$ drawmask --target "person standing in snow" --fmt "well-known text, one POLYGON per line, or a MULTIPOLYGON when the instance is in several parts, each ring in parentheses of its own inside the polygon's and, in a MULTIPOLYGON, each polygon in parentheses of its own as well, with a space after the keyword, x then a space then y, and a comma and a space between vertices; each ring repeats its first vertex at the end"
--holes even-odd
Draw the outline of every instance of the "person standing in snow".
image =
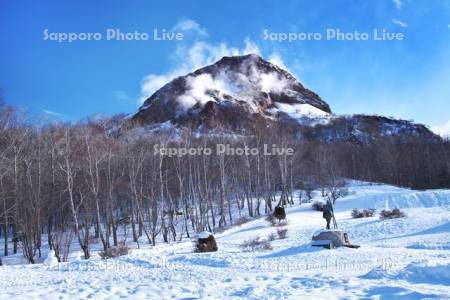
POLYGON ((327 201, 327 202, 323 207, 323 218, 326 219, 327 224, 326 227, 328 229, 330 229, 330 222, 332 218, 333 213, 333 209, 331 203, 327 201))

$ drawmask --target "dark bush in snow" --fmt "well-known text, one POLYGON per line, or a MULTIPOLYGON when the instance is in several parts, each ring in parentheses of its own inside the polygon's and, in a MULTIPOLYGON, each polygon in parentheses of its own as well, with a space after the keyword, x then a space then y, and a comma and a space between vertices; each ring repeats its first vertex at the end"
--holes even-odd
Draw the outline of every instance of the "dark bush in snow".
POLYGON ((401 209, 395 208, 391 210, 382 210, 380 213, 380 219, 388 219, 405 217, 405 213, 400 210, 401 209))
POLYGON ((370 217, 374 216, 374 215, 376 211, 375 209, 371 208, 372 209, 368 209, 364 211, 366 216, 366 217, 370 217))
POLYGON ((363 218, 364 216, 362 212, 363 211, 361 211, 356 208, 354 208, 351 213, 352 218, 363 218))
POLYGON ((287 219, 283 219, 281 220, 276 218, 274 214, 275 213, 271 213, 267 215, 266 220, 268 222, 272 225, 271 226, 275 227, 279 226, 283 226, 287 224, 287 219))
POLYGON ((281 228, 277 230, 277 234, 279 239, 285 239, 287 236, 287 232, 288 230, 286 228, 282 229, 281 228))
POLYGON ((266 221, 270 223, 272 226, 276 226, 277 222, 277 220, 273 214, 274 213, 269 213, 266 218, 266 221))
POLYGON ((356 208, 354 208, 351 213, 352 218, 358 218, 373 217, 374 214, 376 210, 374 209, 364 209, 360 210, 356 208))
POLYGON ((194 251, 197 252, 214 252, 218 250, 217 244, 214 237, 210 232, 204 231, 199 234, 197 243, 196 243, 194 251))
POLYGON ((287 217, 286 216, 285 208, 281 206, 277 206, 277 208, 276 206, 274 212, 274 216, 277 220, 281 221, 279 220, 283 220, 287 217))
POLYGON ((119 246, 115 246, 108 248, 106 252, 105 251, 101 251, 99 254, 102 259, 113 258, 125 255, 127 255, 129 252, 128 246, 123 242, 119 242, 118 245, 119 246))
POLYGON ((314 201, 311 206, 312 209, 316 211, 323 211, 323 208, 324 204, 322 202, 318 201, 314 201))
POLYGON ((241 250, 245 252, 251 252, 265 250, 270 250, 273 248, 272 247, 269 240, 261 240, 260 237, 257 237, 252 239, 244 241, 240 246, 241 250))

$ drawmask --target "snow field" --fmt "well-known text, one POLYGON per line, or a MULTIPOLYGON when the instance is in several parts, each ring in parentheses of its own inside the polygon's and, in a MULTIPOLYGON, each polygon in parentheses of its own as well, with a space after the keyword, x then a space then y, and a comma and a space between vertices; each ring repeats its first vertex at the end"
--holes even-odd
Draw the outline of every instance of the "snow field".
MULTIPOLYGON (((362 246, 358 249, 340 248, 332 250, 313 247, 309 245, 313 232, 324 227, 325 223, 320 212, 312 211, 309 204, 295 205, 287 208, 287 239, 272 241, 273 251, 242 252, 239 246, 243 241, 257 237, 264 239, 277 230, 262 218, 257 219, 215 235, 220 251, 213 253, 193 253, 192 243, 188 241, 172 244, 159 244, 155 247, 143 245, 141 249, 132 249, 129 255, 103 261, 95 253, 91 260, 79 260, 74 252, 69 262, 60 264, 10 265, 0 267, 0 299, 117 299, 121 298, 138 299, 424 299, 450 299, 450 190, 415 191, 391 186, 353 182, 349 188, 350 195, 336 201, 336 216, 339 227, 347 232, 352 243, 362 246), (350 214, 352 208, 376 208, 378 212, 386 207, 390 208, 399 207, 406 213, 407 217, 399 219, 380 220, 377 215, 371 218, 351 219, 350 214)), ((316 200, 321 197, 314 193, 316 200)))

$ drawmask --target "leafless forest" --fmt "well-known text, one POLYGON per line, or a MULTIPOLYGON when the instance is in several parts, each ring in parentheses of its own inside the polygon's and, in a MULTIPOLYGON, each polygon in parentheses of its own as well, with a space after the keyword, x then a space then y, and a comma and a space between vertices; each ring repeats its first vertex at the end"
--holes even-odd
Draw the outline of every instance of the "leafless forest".
POLYGON ((144 241, 150 244, 180 240, 202 230, 216 231, 237 221, 237 216, 258 217, 271 211, 280 201, 287 205, 301 205, 293 202, 293 190, 302 189, 302 199, 308 199, 308 191, 321 188, 324 193, 331 193, 341 184, 341 177, 387 183, 415 188, 450 188, 450 145, 448 141, 427 141, 411 138, 392 137, 380 139, 366 145, 344 142, 327 143, 296 138, 288 128, 260 129, 246 137, 238 137, 195 135, 187 130, 175 139, 167 135, 156 134, 151 137, 137 138, 126 134, 110 135, 108 130, 115 119, 86 121, 75 124, 55 124, 37 125, 11 107, 1 103, 0 108, 0 213, 1 237, 4 241, 3 256, 21 251, 31 264, 39 254, 43 244, 50 244, 60 261, 66 261, 72 241, 78 243, 86 258, 90 257, 91 244, 98 240, 105 250, 125 239, 136 242, 137 246, 144 241), (218 143, 262 148, 264 144, 294 148, 294 155, 266 156, 261 150, 259 155, 242 156, 212 155, 173 157, 154 154, 153 146, 157 144, 168 147, 213 147, 218 143), (281 200, 275 199, 275 194, 282 195, 281 200))

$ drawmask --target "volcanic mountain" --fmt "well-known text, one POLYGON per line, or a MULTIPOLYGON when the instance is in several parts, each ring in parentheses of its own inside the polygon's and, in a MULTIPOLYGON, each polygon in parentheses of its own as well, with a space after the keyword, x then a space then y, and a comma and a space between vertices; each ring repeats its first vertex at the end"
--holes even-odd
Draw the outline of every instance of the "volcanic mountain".
POLYGON ((390 119, 385 117, 360 115, 348 116, 338 116, 333 114, 328 104, 315 93, 305 87, 290 73, 254 54, 240 56, 224 57, 212 65, 206 66, 186 75, 176 78, 162 87, 147 99, 130 121, 135 126, 148 128, 187 127, 202 132, 218 131, 244 133, 258 126, 269 127, 275 124, 284 124, 310 130, 308 136, 326 140, 366 140, 377 136, 394 135, 411 135, 432 138, 437 137, 424 126, 407 121, 390 119))

